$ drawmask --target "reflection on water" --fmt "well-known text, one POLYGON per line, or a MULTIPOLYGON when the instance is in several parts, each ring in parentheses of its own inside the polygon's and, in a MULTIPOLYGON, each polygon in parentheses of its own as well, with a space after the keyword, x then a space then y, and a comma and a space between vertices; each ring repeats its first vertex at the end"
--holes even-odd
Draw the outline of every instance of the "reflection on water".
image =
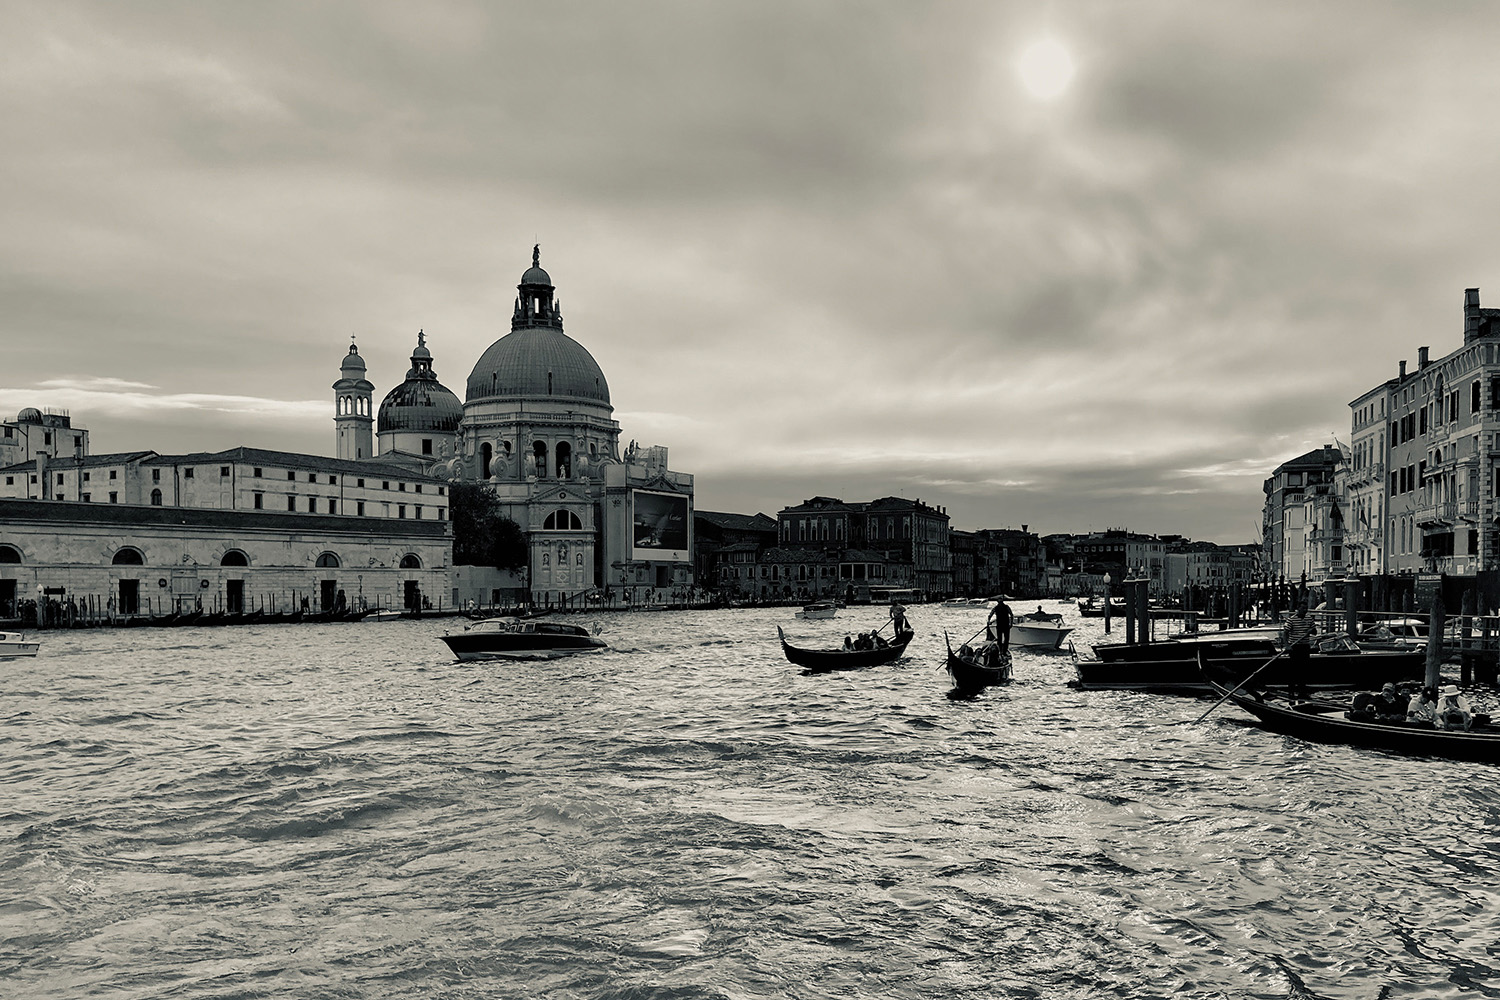
MULTIPOLYGON (((4 804, 0 808, 0 993, 27 997, 478 996, 567 997, 951 996, 1462 997, 1499 992, 1500 802, 1495 769, 1306 744, 1260 731, 1228 705, 1196 726, 1204 701, 1068 689, 1070 656, 1016 651, 1014 684, 967 699, 949 698, 942 630, 958 641, 983 626, 984 608, 911 608, 917 635, 905 659, 883 667, 807 675, 781 658, 776 624, 798 645, 837 646, 846 632, 880 625, 882 609, 846 609, 832 622, 795 621, 789 609, 598 616, 610 651, 562 660, 458 665, 436 639, 451 621, 46 634, 42 657, 1 665, 4 804)), ((1081 650, 1103 627, 1061 605, 1081 650)))

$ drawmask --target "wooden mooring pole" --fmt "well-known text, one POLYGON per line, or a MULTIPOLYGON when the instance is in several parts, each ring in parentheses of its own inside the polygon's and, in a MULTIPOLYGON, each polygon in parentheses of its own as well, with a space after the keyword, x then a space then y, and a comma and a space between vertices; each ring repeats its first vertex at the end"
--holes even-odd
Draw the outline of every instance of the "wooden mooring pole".
POLYGON ((1444 609, 1442 596, 1440 588, 1433 596, 1431 606, 1424 686, 1435 689, 1439 686, 1443 649, 1444 609))

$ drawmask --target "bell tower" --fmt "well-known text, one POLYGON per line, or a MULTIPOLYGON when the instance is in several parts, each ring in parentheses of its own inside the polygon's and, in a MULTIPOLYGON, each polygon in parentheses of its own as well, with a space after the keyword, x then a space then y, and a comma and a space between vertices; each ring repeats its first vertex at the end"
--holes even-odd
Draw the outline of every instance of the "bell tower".
POLYGON ((366 366, 353 339, 341 367, 341 376, 332 386, 335 392, 336 458, 352 460, 369 460, 374 457, 373 442, 373 418, 372 395, 374 387, 366 378, 366 366))

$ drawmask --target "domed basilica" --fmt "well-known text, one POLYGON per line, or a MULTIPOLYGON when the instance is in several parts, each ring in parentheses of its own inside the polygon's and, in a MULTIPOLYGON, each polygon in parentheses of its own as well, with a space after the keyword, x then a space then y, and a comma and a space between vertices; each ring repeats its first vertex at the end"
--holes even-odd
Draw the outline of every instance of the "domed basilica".
MULTIPOLYGON (((575 600, 600 589, 617 598, 649 601, 691 585, 692 476, 668 470, 666 447, 639 448, 632 442, 622 455, 606 376, 587 348, 566 334, 555 287, 534 246, 531 266, 521 275, 509 331, 484 350, 468 376, 463 403, 439 381, 421 332, 404 382, 392 389, 372 416, 373 387, 354 343, 344 358, 334 389, 337 456, 353 460, 377 459, 454 480, 485 482, 527 536, 531 559, 525 583, 534 600, 575 600)), ((455 567, 454 588, 463 599, 491 600, 493 594, 517 585, 497 569, 455 567)))

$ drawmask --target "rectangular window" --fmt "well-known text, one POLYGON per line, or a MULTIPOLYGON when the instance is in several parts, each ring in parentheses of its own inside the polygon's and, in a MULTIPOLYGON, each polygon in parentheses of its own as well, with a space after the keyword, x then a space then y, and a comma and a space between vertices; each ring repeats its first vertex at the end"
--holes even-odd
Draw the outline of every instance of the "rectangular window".
POLYGON ((287 481, 295 481, 295 472, 292 470, 287 470, 287 481))
POLYGON ((315 513, 316 511, 317 497, 308 497, 308 513, 315 513))
POLYGON ((422 439, 421 444, 422 454, 427 455, 431 455, 433 451, 432 439, 422 439))
POLYGON ((152 479, 153 483, 160 483, 160 469, 152 469, 152 479))
POLYGON ((328 475, 328 485, 336 485, 337 481, 335 475, 328 475))
POLYGON ((445 489, 442 485, 437 488, 437 493, 440 497, 445 495, 445 489))
POLYGON ((59 501, 66 501, 66 496, 62 493, 58 493, 56 499, 59 501))
POLYGON ((184 478, 194 478, 194 468, 185 468, 183 474, 184 478))
POLYGON ((57 485, 64 485, 64 475, 60 473, 57 476, 57 485))
POLYGON ((91 493, 82 493, 80 497, 81 502, 87 503, 91 501, 91 493))
POLYGON ((253 495, 253 508, 258 510, 263 509, 264 501, 264 494, 260 492, 255 492, 253 495))
POLYGON ((317 480, 316 473, 308 473, 307 481, 310 483, 316 483, 317 480))
POLYGON ((382 490, 390 490, 390 485, 389 481, 382 481, 382 490))
POLYGON ((220 474, 221 478, 229 477, 231 471, 230 466, 220 466, 220 474))
POLYGON ((109 470, 109 479, 113 481, 117 478, 117 470, 109 470))
POLYGON ((83 443, 81 435, 74 435, 74 448, 81 448, 83 443))
POLYGON ((422 484, 416 484, 414 488, 416 493, 422 493, 422 484))
POLYGON ((289 495, 287 498, 287 510, 293 513, 296 509, 296 495, 289 495))
POLYGON ((263 471, 262 467, 253 467, 252 474, 254 478, 262 478, 263 471))
POLYGON ((365 486, 365 480, 362 478, 357 479, 357 487, 362 488, 365 486))
MULTIPOLYGON (((1419 412, 1419 424, 1418 433, 1424 434, 1427 432, 1428 418, 1428 407, 1423 407, 1419 412)), ((1441 423, 1442 412, 1440 406, 1435 414, 1436 422, 1441 423)))
POLYGON ((337 502, 335 498, 328 498, 328 514, 336 514, 336 504, 337 502))
POLYGON ((91 474, 88 472, 82 472, 82 478, 83 482, 89 482, 91 478, 91 474))
POLYGON ((441 521, 445 520, 445 508, 438 507, 437 510, 437 519, 441 521))
POLYGON ((403 519, 406 517, 406 505, 402 504, 398 506, 398 518, 403 519))
POLYGON ((399 482, 398 485, 398 491, 405 492, 407 484, 404 482, 399 482))
POLYGON ((356 512, 357 516, 365 516, 365 505, 363 501, 358 501, 356 505, 356 512))
POLYGON ((109 503, 114 504, 118 502, 118 496, 117 492, 111 491, 109 494, 109 503))
POLYGON ((1479 413, 1481 409, 1482 393, 1481 382, 1476 380, 1471 383, 1470 404, 1470 414, 1479 413))
POLYGON ((51 432, 44 432, 44 445, 52 445, 52 436, 51 432))
POLYGON ((414 510, 414 519, 422 519, 422 513, 423 509, 422 505, 415 505, 414 510))
POLYGON ((11 486, 9 485, 14 485, 14 476, 6 476, 6 485, 11 486))

